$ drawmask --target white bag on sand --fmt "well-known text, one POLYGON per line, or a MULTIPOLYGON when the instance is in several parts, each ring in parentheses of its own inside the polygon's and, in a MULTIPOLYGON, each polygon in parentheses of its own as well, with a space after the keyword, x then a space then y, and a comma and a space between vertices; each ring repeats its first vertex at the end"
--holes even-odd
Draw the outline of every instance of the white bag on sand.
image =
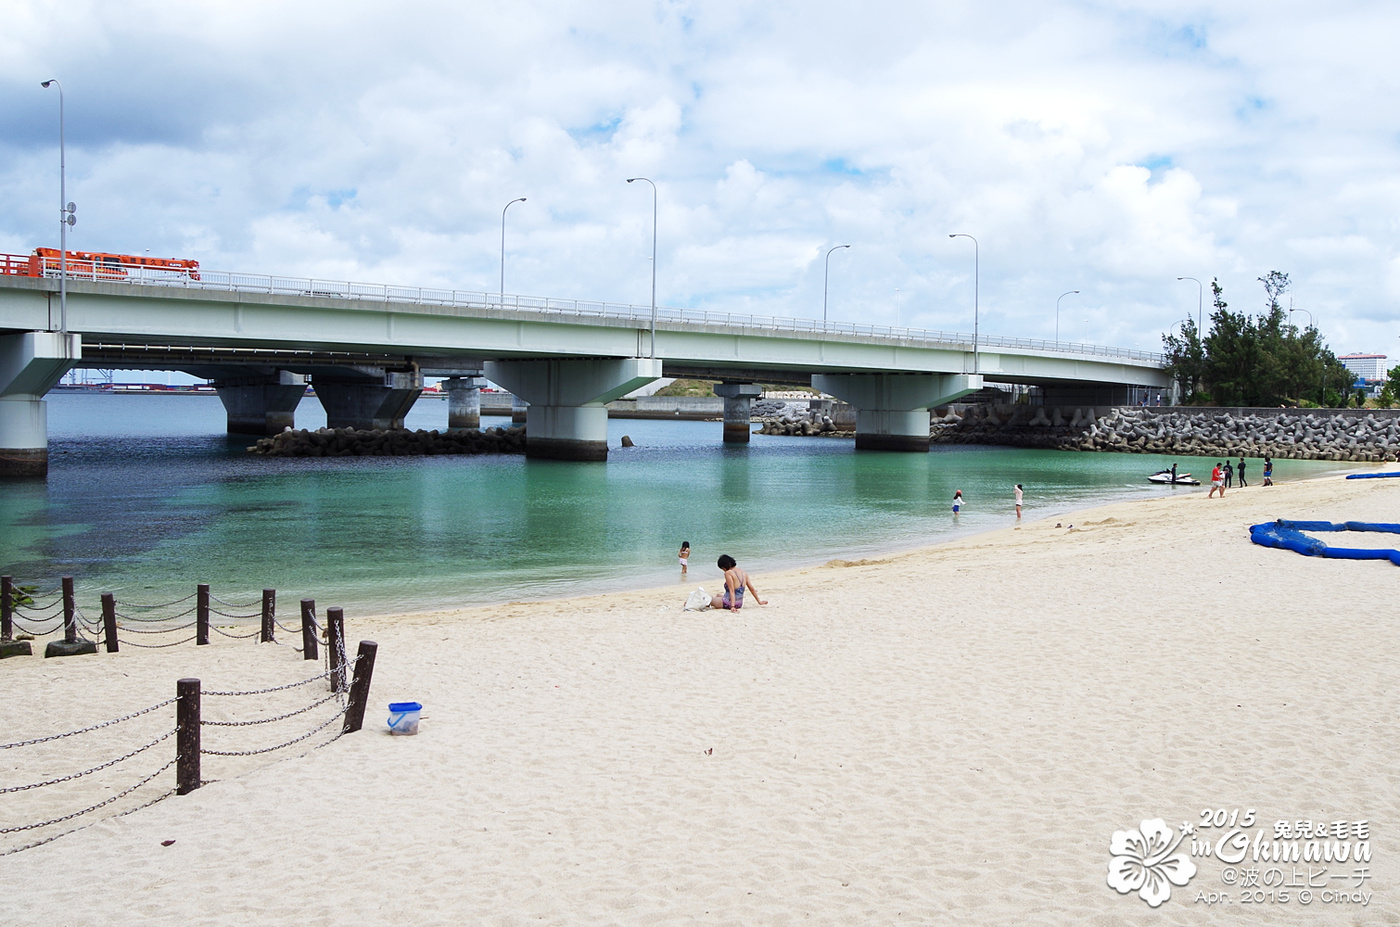
POLYGON ((711 597, 707 594, 703 588, 696 588, 688 597, 684 606, 684 610, 691 611, 695 611, 704 610, 710 607, 711 597))

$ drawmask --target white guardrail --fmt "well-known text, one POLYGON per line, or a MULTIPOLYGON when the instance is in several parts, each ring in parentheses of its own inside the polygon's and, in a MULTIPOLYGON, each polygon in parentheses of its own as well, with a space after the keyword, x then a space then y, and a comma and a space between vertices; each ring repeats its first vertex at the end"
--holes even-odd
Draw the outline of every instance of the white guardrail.
MULTIPOLYGON (((584 300, 524 296, 449 289, 423 288, 201 270, 197 279, 182 273, 143 266, 110 264, 80 272, 68 271, 69 279, 280 295, 334 298, 452 310, 494 309, 537 314, 553 318, 604 318, 627 321, 649 329, 652 307, 584 300)), ((657 306, 657 323, 735 328, 745 332, 797 332, 881 338, 912 346, 956 346, 971 350, 972 334, 782 317, 772 317, 657 306)), ((1089 344, 987 335, 979 336, 978 348, 1010 348, 1123 359, 1165 366, 1164 354, 1089 344)), ((51 270, 44 276, 57 277, 51 270)))

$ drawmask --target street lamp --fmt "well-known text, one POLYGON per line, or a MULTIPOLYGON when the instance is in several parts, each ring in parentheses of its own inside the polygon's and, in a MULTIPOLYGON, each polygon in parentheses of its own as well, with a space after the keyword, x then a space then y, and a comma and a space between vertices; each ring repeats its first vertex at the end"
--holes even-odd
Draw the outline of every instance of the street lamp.
POLYGON ((522 203, 526 201, 526 197, 521 197, 511 201, 505 205, 502 211, 501 238, 501 273, 500 294, 502 308, 504 305, 504 280, 505 258, 505 234, 506 212, 510 206, 516 203, 522 203))
POLYGON ((895 292, 896 302, 896 328, 903 327, 900 325, 901 317, 901 293, 900 288, 896 288, 895 292))
MULTIPOLYGON (((1326 367, 1325 359, 1321 364, 1319 407, 1325 406, 1325 389, 1326 367)), ((1307 313, 1310 321, 1310 327, 1316 329, 1315 319, 1311 311, 1303 308, 1294 308, 1290 306, 1289 313, 1290 319, 1293 312, 1300 311, 1307 313)))
POLYGON ((1056 317, 1055 340, 1057 344, 1059 341, 1058 333, 1059 331, 1059 326, 1058 322, 1059 318, 1060 302, 1065 296, 1073 294, 1078 294, 1081 292, 1077 290, 1071 290, 1062 294, 1057 298, 1056 309, 1056 317))
POLYGON ((979 315, 980 263, 979 253, 980 249, 976 238, 970 234, 960 233, 950 233, 949 238, 965 237, 971 239, 974 243, 974 373, 980 373, 979 339, 978 335, 979 315))
POLYGON ((851 244, 842 244, 834 247, 828 250, 825 257, 824 278, 823 309, 823 327, 827 322, 827 282, 829 278, 829 260, 831 253, 837 250, 850 248, 851 244))
POLYGON ((1197 329, 1198 337, 1203 337, 1203 288, 1201 283, 1197 278, 1186 276, 1178 276, 1177 281, 1190 280, 1197 283, 1198 289, 1198 310, 1197 329))
POLYGON ((630 184, 638 180, 642 180, 650 184, 653 190, 653 239, 652 272, 651 315, 651 349, 650 356, 655 357, 656 323, 657 312, 656 307, 656 267, 657 245, 657 206, 658 194, 656 186, 652 180, 644 177, 629 178, 626 182, 630 184))
POLYGON ((67 333, 66 298, 66 230, 75 224, 75 204, 67 202, 66 193, 66 157, 64 133, 64 96, 61 84, 56 78, 41 82, 41 87, 47 88, 51 85, 57 86, 59 92, 60 150, 60 193, 61 203, 60 226, 61 235, 60 242, 60 332, 67 333))

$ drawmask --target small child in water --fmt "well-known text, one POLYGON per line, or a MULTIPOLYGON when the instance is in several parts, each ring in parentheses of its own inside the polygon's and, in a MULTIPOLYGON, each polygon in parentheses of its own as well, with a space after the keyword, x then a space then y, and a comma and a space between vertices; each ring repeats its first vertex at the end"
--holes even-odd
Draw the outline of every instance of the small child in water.
POLYGON ((690 545, 688 541, 683 541, 678 553, 678 558, 681 568, 682 576, 686 575, 688 570, 688 561, 690 554, 690 545))
POLYGON ((952 511, 956 516, 959 512, 963 502, 963 498, 961 490, 956 490, 953 498, 952 507, 952 511))

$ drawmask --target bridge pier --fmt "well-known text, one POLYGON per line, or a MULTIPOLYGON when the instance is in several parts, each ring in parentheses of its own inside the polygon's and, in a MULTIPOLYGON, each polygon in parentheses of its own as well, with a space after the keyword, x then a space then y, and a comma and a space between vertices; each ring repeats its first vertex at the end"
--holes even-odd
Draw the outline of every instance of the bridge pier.
POLYGON ((0 477, 46 477, 48 468, 47 407, 43 397, 81 357, 81 335, 46 331, 35 331, 0 336, 0 477))
POLYGON ((656 358, 600 358, 572 360, 488 361, 485 366, 485 376, 529 403, 526 414, 526 457, 574 460, 607 460, 607 411, 604 404, 661 377, 662 361, 656 358))
POLYGON ((762 389, 757 384, 747 383, 722 382, 713 387, 716 395, 723 397, 723 443, 749 443, 751 439, 751 413, 753 401, 761 395, 762 389))
POLYGON ((455 376, 441 381, 441 388, 447 393, 448 405, 447 425, 449 433, 471 430, 480 429, 481 408, 480 389, 488 383, 484 377, 459 377, 455 376))
POLYGON ((404 427, 404 418, 422 392, 423 378, 418 370, 352 374, 313 374, 313 387, 327 415, 327 426, 331 428, 352 428, 362 430, 379 430, 400 429, 404 427))
POLYGON ((928 452, 929 444, 929 408, 953 401, 982 387, 981 375, 955 374, 817 374, 812 376, 812 387, 853 404, 857 411, 856 449, 928 452))
POLYGON ((527 410, 528 404, 520 397, 516 395, 512 395, 512 403, 511 416, 512 424, 525 424, 527 419, 527 410))
POLYGON ((212 382, 226 410, 228 434, 273 435, 295 426, 295 411, 306 391, 306 377, 289 371, 274 369, 264 369, 237 376, 213 378, 212 382))

